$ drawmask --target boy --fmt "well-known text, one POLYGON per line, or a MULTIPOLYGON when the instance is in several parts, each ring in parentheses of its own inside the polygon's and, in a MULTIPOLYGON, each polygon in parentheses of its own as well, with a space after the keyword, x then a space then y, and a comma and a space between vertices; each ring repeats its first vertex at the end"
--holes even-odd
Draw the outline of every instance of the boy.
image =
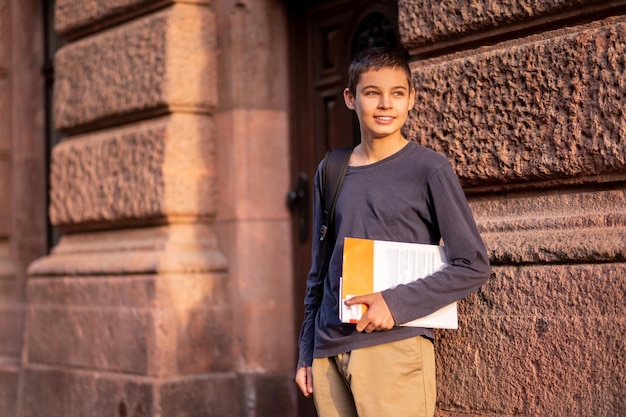
MULTIPOLYGON (((313 263, 308 277, 304 319, 299 340, 300 353, 295 380, 304 396, 313 396, 319 417, 392 417, 433 416, 436 398, 435 383, 434 333, 432 329, 398 326, 403 323, 425 316, 473 292, 487 280, 490 270, 487 253, 458 180, 450 165, 444 157, 403 137, 401 130, 414 104, 415 92, 411 85, 410 70, 404 56, 393 50, 375 48, 359 54, 349 68, 349 85, 344 91, 345 104, 358 115, 362 142, 353 149, 344 181, 336 202, 334 234, 336 241, 331 257, 328 274, 322 276, 318 258, 320 247, 317 237, 313 241, 313 263), (341 274, 344 237, 432 244, 444 243, 450 266, 427 277, 380 292, 352 298, 346 304, 366 304, 369 308, 357 324, 341 324, 338 313, 339 281, 341 274)), ((321 226, 320 188, 321 162, 315 178, 314 231, 321 226)))

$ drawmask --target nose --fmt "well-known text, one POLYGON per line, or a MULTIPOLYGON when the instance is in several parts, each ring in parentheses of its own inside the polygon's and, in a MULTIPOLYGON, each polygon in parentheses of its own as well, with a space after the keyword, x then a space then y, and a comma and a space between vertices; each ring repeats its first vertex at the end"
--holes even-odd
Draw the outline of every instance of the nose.
POLYGON ((382 109, 386 109, 391 107, 391 99, 390 95, 386 94, 382 94, 379 96, 379 100, 378 107, 382 109))

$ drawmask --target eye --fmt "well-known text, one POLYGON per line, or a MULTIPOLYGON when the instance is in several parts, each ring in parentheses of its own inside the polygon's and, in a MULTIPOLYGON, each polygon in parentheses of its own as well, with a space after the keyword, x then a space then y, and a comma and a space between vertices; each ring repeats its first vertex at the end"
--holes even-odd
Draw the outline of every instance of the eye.
POLYGON ((370 91, 366 91, 365 94, 367 96, 374 96, 378 95, 378 92, 374 90, 368 90, 370 91))
POLYGON ((394 97, 404 97, 404 91, 396 91, 393 93, 394 97))

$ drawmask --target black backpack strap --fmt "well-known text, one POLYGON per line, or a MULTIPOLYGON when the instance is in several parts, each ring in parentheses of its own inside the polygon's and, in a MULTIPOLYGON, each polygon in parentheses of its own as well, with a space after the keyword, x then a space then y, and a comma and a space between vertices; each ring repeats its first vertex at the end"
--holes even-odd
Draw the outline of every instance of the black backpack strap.
POLYGON ((353 148, 347 147, 326 152, 324 159, 324 167, 322 173, 322 225, 320 231, 320 241, 325 242, 329 230, 334 222, 334 213, 337 197, 343 182, 353 148))

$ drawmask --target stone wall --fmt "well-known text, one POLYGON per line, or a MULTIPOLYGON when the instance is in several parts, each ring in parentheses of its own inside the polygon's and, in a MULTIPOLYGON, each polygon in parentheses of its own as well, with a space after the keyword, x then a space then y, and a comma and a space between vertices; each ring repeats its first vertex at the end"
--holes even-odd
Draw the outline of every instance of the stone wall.
POLYGON ((19 355, 20 346, 15 347, 16 339, 21 335, 21 330, 11 323, 16 323, 20 327, 21 317, 16 321, 15 307, 20 298, 16 295, 17 283, 14 260, 10 248, 11 227, 10 218, 11 205, 10 192, 10 149, 11 151, 9 116, 10 91, 8 75, 10 62, 9 57, 9 29, 8 25, 9 17, 9 0, 0 0, 0 409, 15 413, 17 402, 17 387, 19 355))
POLYGON ((26 2, 11 0, 0 0, 0 415, 16 415, 19 407, 18 385, 21 366, 21 353, 23 345, 23 329, 26 312, 25 302, 26 270, 29 263, 46 252, 45 180, 44 123, 43 51, 42 10, 40 2, 26 2))
POLYGON ((272 0, 255 2, 193 0, 131 1, 119 2, 56 0, 53 27, 66 44, 55 54, 54 125, 64 139, 51 150, 49 218, 62 235, 52 252, 29 265, 28 300, 20 388, 6 394, 9 399, 20 398, 19 417, 97 415, 116 416, 285 416, 294 414, 292 302, 289 215, 283 201, 288 189, 287 39, 284 6, 272 0))
POLYGON ((460 330, 438 332, 438 416, 529 415, 617 416, 626 413, 626 371, 626 317, 623 306, 626 295, 626 138, 624 82, 626 23, 621 2, 581 1, 507 2, 400 0, 401 37, 415 58, 412 67, 417 90, 416 109, 412 112, 406 132, 420 142, 449 156, 466 190, 492 259, 492 276, 486 286, 460 304, 460 330))
POLYGON ((289 66, 287 53, 289 40, 284 2, 275 0, 238 1, 225 0, 215 3, 218 20, 218 42, 221 52, 218 67, 218 91, 219 104, 215 117, 218 135, 216 142, 218 180, 218 210, 215 225, 219 239, 229 260, 234 320, 236 324, 233 354, 236 358, 235 367, 240 378, 241 416, 296 416, 294 373, 296 336, 293 330, 292 243, 290 239, 290 217, 284 200, 290 186, 289 169, 289 66))
POLYGON ((117 416, 239 416, 239 385, 234 366, 233 345, 233 314, 226 256, 218 243, 214 227, 217 203, 214 113, 216 106, 216 14, 208 1, 138 1, 116 2, 57 0, 55 4, 55 30, 67 43, 55 55, 54 121, 64 138, 52 151, 50 174, 50 219, 63 235, 50 254, 30 264, 28 285, 29 301, 25 330, 21 417, 97 415, 117 416))

